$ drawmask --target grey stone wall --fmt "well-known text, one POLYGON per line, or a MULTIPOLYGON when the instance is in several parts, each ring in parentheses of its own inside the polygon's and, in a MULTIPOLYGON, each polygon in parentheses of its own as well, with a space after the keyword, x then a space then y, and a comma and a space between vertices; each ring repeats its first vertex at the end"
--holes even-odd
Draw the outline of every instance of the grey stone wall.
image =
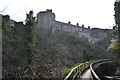
POLYGON ((97 42, 101 40, 107 39, 108 38, 108 34, 109 34, 111 30, 107 29, 103 29, 95 28, 90 29, 90 27, 86 28, 83 26, 85 25, 79 26, 78 22, 77 25, 72 25, 69 21, 69 23, 60 22, 55 20, 55 14, 51 12, 53 11, 51 10, 45 10, 47 11, 40 12, 37 14, 38 20, 39 21, 38 28, 40 29, 42 28, 51 30, 52 34, 53 33, 56 31, 61 31, 73 33, 80 36, 80 37, 84 37, 84 38, 88 39, 89 42, 93 43, 97 42))
POLYGON ((39 24, 38 25, 39 27, 38 28, 51 29, 52 26, 55 26, 55 14, 51 12, 53 11, 51 10, 46 10, 48 11, 38 13, 37 16, 39 24))
MULTIPOLYGON (((48 10, 46 11, 40 12, 37 14, 38 22, 38 29, 44 29, 48 30, 53 33, 56 31, 60 31, 72 33, 77 35, 78 36, 86 38, 89 42, 93 43, 106 39, 108 39, 108 36, 112 30, 108 29, 104 29, 94 28, 90 29, 90 27, 86 28, 83 26, 85 25, 79 26, 78 22, 76 25, 71 24, 70 22, 66 23, 58 21, 55 20, 55 14, 51 11, 53 10, 48 10)), ((3 20, 4 21, 8 22, 11 26, 12 27, 16 27, 16 25, 23 25, 23 21, 22 23, 20 22, 16 22, 10 19, 10 18, 7 14, 6 16, 2 16, 3 20)))
MULTIPOLYGON (((80 26, 79 26, 78 22, 76 25, 74 25, 69 22, 70 23, 66 23, 58 21, 55 20, 55 14, 51 11, 53 10, 49 10, 41 12, 40 11, 37 15, 38 21, 38 29, 44 29, 48 30, 53 33, 56 31, 60 31, 72 33, 77 35, 78 36, 86 38, 89 42, 94 43, 105 39, 109 39, 108 38, 109 33, 113 30, 108 29, 104 29, 94 28, 90 29, 89 27, 87 28, 84 27, 84 25, 80 26)), ((3 20, 4 21, 8 22, 11 26, 12 27, 16 27, 16 25, 22 25, 24 24, 20 22, 16 22, 10 19, 10 18, 7 14, 6 16, 2 16, 3 20)))

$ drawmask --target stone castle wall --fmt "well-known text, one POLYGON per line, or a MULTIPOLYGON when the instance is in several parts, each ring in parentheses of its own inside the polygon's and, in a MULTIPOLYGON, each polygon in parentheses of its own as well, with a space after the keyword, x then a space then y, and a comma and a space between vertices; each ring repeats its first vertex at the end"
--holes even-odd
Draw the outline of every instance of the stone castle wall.
POLYGON ((37 14, 38 19, 39 23, 38 22, 39 28, 50 29, 51 29, 52 26, 55 26, 55 17, 54 12, 53 14, 51 10, 47 10, 46 12, 41 12, 37 14))
POLYGON ((45 10, 47 11, 40 12, 37 14, 38 22, 39 20, 38 28, 40 29, 42 28, 51 30, 52 34, 53 33, 56 31, 61 31, 73 33, 80 36, 80 37, 84 37, 84 38, 88 39, 89 42, 93 43, 97 42, 101 40, 107 39, 109 34, 111 31, 112 30, 106 29, 92 28, 93 29, 87 28, 85 28, 84 25, 80 26, 79 26, 78 22, 77 25, 73 25, 69 23, 71 22, 68 23, 66 23, 60 22, 55 20, 55 14, 51 12, 53 11, 51 10, 45 10))
MULTIPOLYGON (((55 20, 55 15, 56 14, 52 13, 52 10, 48 10, 46 11, 40 12, 37 14, 38 22, 38 29, 46 29, 50 30, 50 32, 54 33, 56 31, 60 31, 72 33, 77 35, 78 36, 86 38, 89 42, 93 43, 106 39, 108 39, 108 36, 111 31, 110 29, 103 29, 95 28, 89 29, 91 28, 86 28, 83 26, 85 25, 79 26, 78 22, 77 25, 74 25, 69 22, 70 23, 66 23, 58 21, 55 20)), ((23 25, 23 22, 16 22, 10 19, 10 18, 7 14, 6 16, 2 16, 3 19, 2 20, 10 23, 11 27, 15 27, 21 25, 23 25)))

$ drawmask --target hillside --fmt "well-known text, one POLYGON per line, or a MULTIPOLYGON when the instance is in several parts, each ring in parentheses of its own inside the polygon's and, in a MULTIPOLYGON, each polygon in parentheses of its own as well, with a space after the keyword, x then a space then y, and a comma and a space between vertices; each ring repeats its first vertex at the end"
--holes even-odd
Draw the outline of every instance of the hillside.
POLYGON ((26 76, 33 76, 37 78, 48 78, 53 77, 55 78, 62 77, 61 73, 64 69, 72 67, 74 64, 79 63, 90 60, 105 58, 107 57, 106 50, 108 45, 108 41, 107 39, 103 41, 93 44, 88 42, 87 39, 82 38, 70 33, 58 31, 52 33, 48 30, 44 29, 39 29, 37 35, 37 42, 36 53, 33 55, 32 60, 32 65, 31 63, 32 68, 34 69, 28 72, 25 72, 25 69, 28 64, 27 61, 27 55, 24 51, 26 47, 25 46, 24 39, 23 35, 27 32, 24 31, 24 25, 18 22, 16 27, 11 27, 9 23, 9 21, 3 20, 3 31, 2 29, 3 34, 2 38, 3 42, 2 41, 3 53, 2 51, 3 58, 2 56, 3 64, 3 76, 6 76, 10 75, 14 78, 13 73, 17 75, 26 76), (31 75, 34 73, 36 75, 31 75))

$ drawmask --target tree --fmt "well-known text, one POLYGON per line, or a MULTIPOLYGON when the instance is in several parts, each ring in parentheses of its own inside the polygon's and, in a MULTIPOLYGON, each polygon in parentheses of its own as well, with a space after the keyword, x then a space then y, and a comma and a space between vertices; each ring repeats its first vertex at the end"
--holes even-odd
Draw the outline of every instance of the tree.
POLYGON ((115 2, 114 7, 115 14, 114 17, 115 15, 115 20, 116 26, 113 27, 113 32, 112 37, 115 41, 116 39, 116 42, 114 42, 114 47, 112 48, 113 50, 112 54, 113 54, 117 57, 117 61, 119 61, 120 59, 120 0, 119 2, 115 2))
POLYGON ((36 26, 37 22, 36 17, 33 17, 33 11, 30 11, 29 14, 26 14, 26 18, 25 29, 24 39, 25 47, 25 53, 27 57, 28 64, 27 68, 31 68, 31 64, 33 55, 36 53, 36 42, 37 38, 36 40, 37 29, 36 26))
POLYGON ((120 0, 119 2, 115 2, 115 6, 114 4, 115 8, 114 7, 115 12, 115 16, 114 14, 115 18, 115 22, 118 30, 118 42, 120 42, 120 33, 119 35, 120 31, 120 0))

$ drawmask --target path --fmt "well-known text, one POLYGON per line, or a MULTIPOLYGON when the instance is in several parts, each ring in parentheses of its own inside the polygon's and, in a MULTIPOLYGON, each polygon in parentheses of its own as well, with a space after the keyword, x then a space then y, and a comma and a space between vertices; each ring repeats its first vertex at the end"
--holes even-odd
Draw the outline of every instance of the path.
POLYGON ((91 74, 90 69, 86 70, 81 76, 81 80, 91 80, 91 74))

